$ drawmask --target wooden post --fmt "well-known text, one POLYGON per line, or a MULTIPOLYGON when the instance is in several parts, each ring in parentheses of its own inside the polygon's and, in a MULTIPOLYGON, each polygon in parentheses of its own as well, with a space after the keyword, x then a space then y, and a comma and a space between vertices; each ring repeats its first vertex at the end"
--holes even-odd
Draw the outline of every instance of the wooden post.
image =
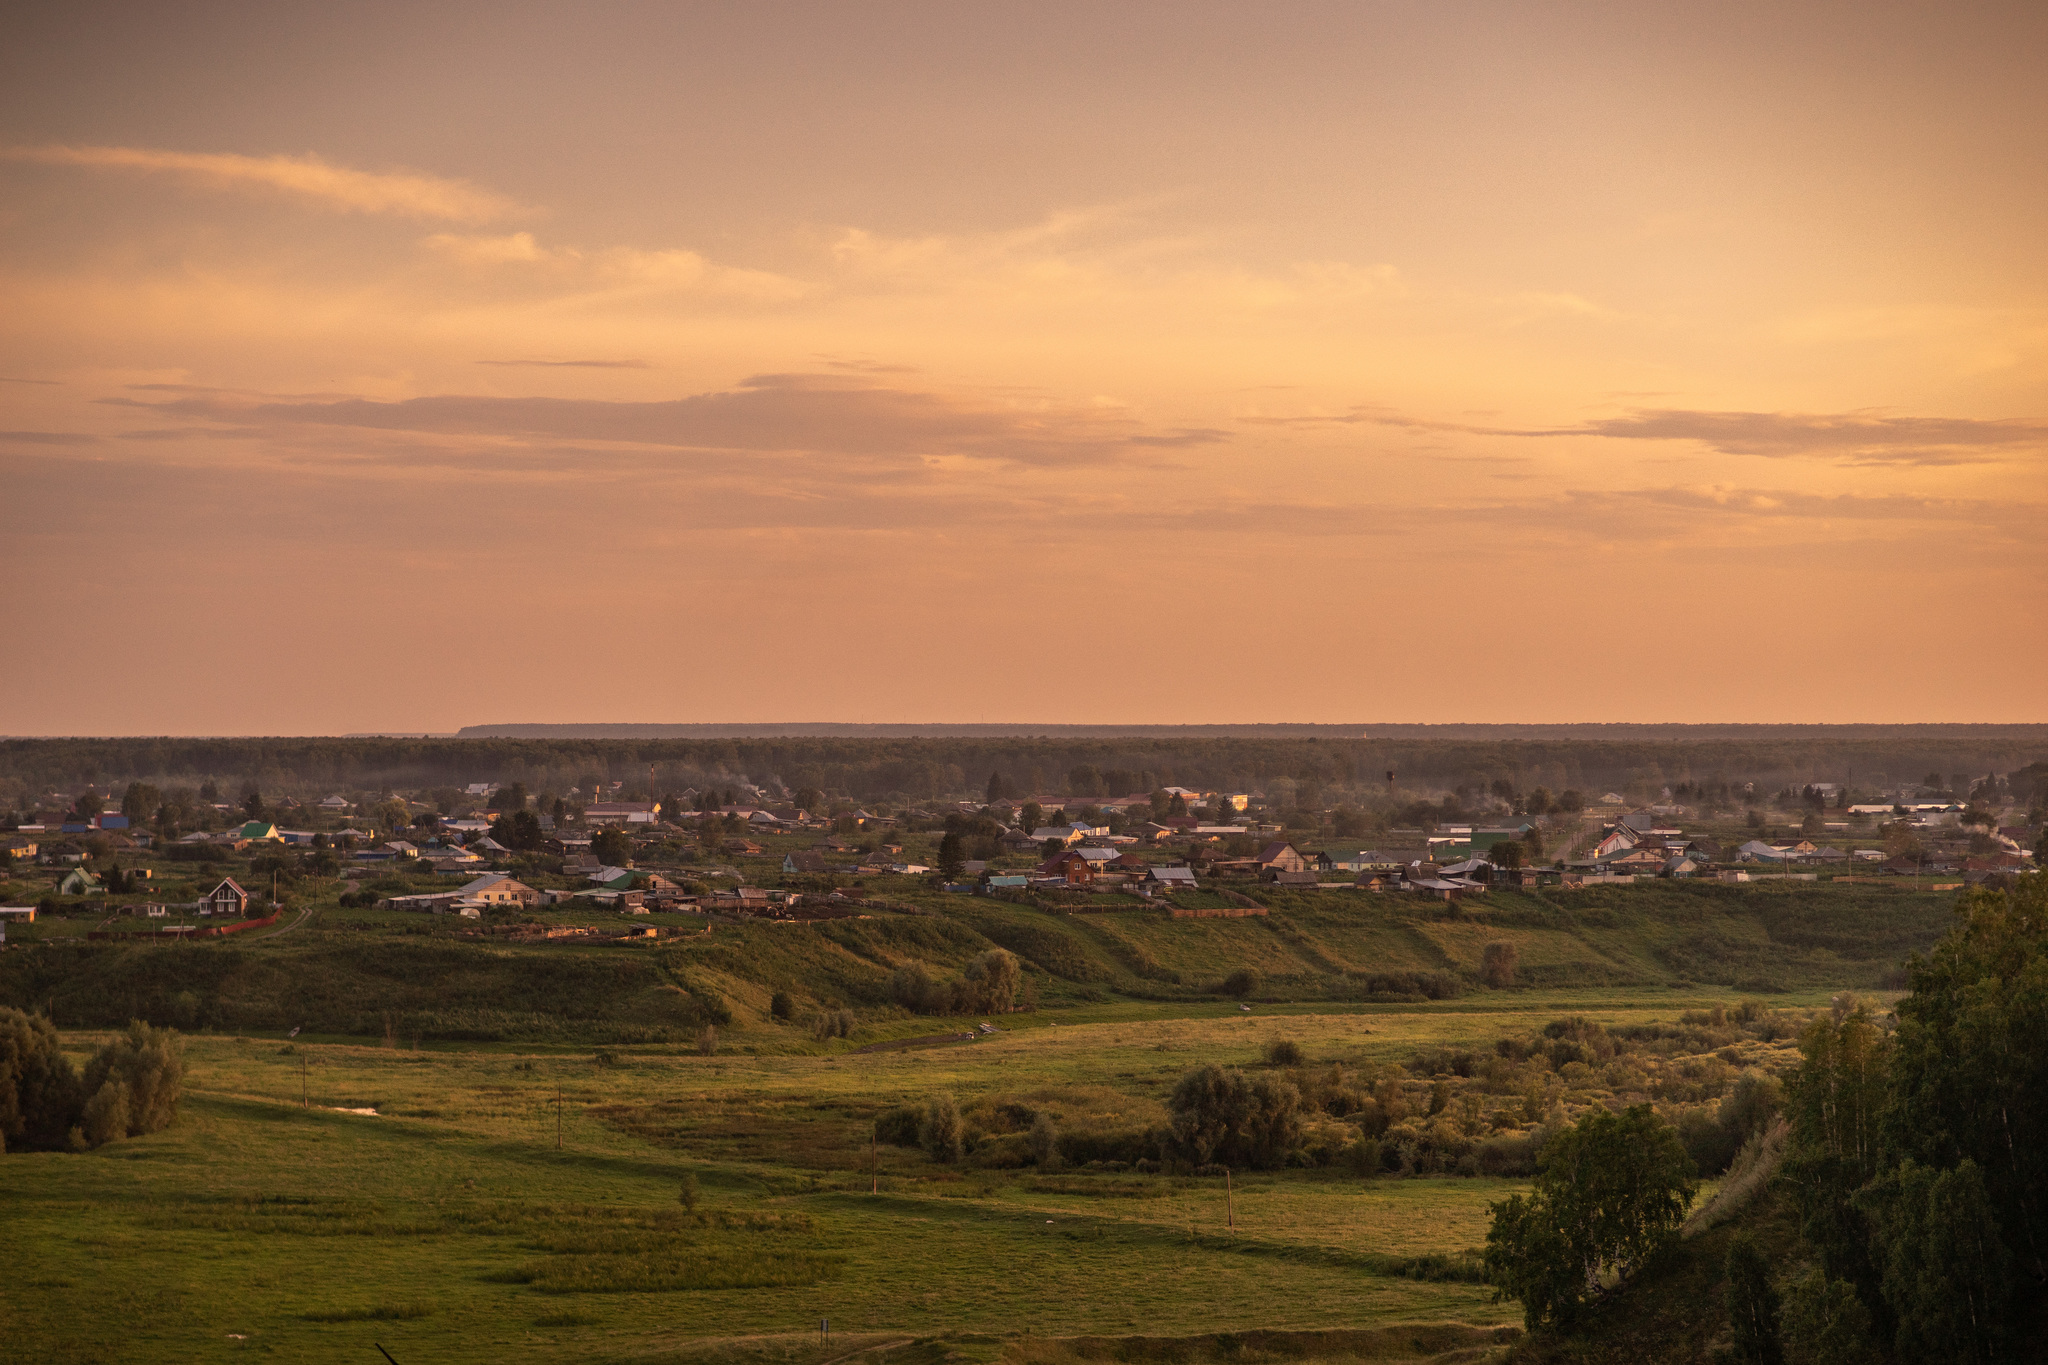
POLYGON ((871 1194, 878 1194, 878 1120, 871 1126, 871 1194))
POLYGON ((302 1090, 302 1108, 309 1107, 307 1095, 307 1064, 305 1055, 301 1052, 302 1090))
POLYGON ((1225 1170, 1226 1180, 1226 1204, 1229 1229, 1234 1232, 1234 1200, 1232 1189, 1230 1172, 1226 1166, 1225 1170))
POLYGON ((557 1151, 561 1151, 562 1145, 562 1089, 558 1081, 557 1112, 558 1123, 557 1128, 557 1151))

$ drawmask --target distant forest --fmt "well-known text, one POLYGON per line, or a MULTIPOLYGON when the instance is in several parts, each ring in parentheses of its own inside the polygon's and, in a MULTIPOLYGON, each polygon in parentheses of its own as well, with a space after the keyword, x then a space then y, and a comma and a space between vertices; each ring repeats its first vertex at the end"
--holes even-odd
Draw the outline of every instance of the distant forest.
POLYGON ((1942 786, 2020 770, 2048 759, 2048 726, 1527 726, 1530 733, 1467 737, 1427 734, 1212 737, 1200 727, 1165 734, 1019 737, 960 735, 906 738, 805 736, 654 738, 137 738, 0 740, 0 807, 31 808, 49 795, 91 786, 106 793, 136 780, 161 786, 215 784, 226 799, 250 791, 297 797, 518 782, 534 793, 562 792, 600 780, 651 793, 749 782, 762 787, 812 788, 855 802, 984 796, 992 785, 1009 796, 1109 797, 1174 785, 1207 790, 1260 790, 1287 783, 1300 803, 1371 802, 1505 786, 1651 798, 1665 788, 1757 784, 1758 792, 1832 781, 1864 791, 1940 777, 1942 786))

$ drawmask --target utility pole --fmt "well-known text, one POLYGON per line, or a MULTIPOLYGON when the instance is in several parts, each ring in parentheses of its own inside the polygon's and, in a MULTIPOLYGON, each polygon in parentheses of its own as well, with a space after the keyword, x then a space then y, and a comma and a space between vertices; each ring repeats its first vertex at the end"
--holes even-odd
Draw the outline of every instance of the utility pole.
POLYGON ((302 1108, 309 1108, 307 1093, 307 1064, 305 1055, 301 1052, 302 1092, 302 1108))
POLYGON ((878 1120, 871 1126, 871 1194, 878 1194, 878 1120))
POLYGON ((558 1081, 557 1110, 557 1151, 562 1150, 562 1088, 558 1081))
POLYGON ((1228 1224, 1229 1229, 1234 1233, 1234 1200, 1230 1172, 1226 1166, 1225 1170, 1226 1182, 1226 1204, 1228 1224))

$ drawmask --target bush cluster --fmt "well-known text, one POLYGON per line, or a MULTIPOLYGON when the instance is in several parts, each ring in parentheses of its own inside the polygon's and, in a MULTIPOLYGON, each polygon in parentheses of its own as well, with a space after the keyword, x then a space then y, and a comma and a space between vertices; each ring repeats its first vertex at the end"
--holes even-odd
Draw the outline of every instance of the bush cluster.
POLYGON ((62 1052, 56 1031, 47 1019, 0 1007, 0 1149, 87 1150, 121 1138, 157 1132, 170 1124, 181 1095, 183 1065, 178 1035, 137 1022, 97 1051, 80 1076, 62 1052))

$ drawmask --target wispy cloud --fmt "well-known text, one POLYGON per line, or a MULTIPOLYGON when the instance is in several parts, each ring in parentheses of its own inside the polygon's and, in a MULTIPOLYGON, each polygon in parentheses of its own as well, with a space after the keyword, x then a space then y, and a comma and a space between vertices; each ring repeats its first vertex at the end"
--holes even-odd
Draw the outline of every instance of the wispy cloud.
POLYGON ((55 145, 6 148, 0 154, 7 159, 38 164, 167 173, 186 177, 215 187, 283 192, 342 211, 389 214, 463 222, 483 222, 504 216, 518 208, 510 199, 465 181, 412 172, 372 172, 334 165, 315 155, 258 157, 229 153, 199 153, 132 147, 55 145))
POLYGON ((0 441, 47 445, 81 445, 95 443, 100 439, 96 436, 82 433, 56 432, 27 430, 0 431, 0 441))
MULTIPOLYGON (((993 402, 973 396, 891 386, 841 375, 771 374, 752 377, 731 389, 660 402, 446 395, 392 401, 346 398, 318 401, 275 401, 224 393, 194 392, 156 402, 133 399, 99 400, 169 415, 217 421, 242 430, 334 427, 535 442, 615 443, 680 449, 830 455, 885 461, 959 457, 1031 466, 1069 466, 1110 462, 1138 449, 1182 448, 1223 442, 1229 434, 1212 428, 1148 426, 1126 410, 1107 406, 993 402)), ((588 462, 589 452, 564 451, 563 458, 588 462)))
POLYGON ((1720 453, 1778 458, 1817 458, 1855 465, 1945 465, 1982 462, 2048 449, 2048 425, 2016 420, 1886 416, 1867 411, 1838 414, 1814 414, 1674 409, 1638 409, 1622 415, 1563 427, 1505 427, 1423 419, 1378 405, 1357 405, 1344 411, 1282 415, 1250 414, 1237 419, 1248 424, 1299 427, 1342 425, 1383 425, 1418 431, 1529 438, 1585 436, 1629 440, 1698 442, 1720 453))
POLYGON ((2026 422, 1934 417, 1891 417, 1869 413, 1819 414, 1658 409, 1639 411, 1554 432, 1515 433, 1531 435, 1586 434, 1618 439, 1696 441, 1722 453, 1784 458, 1807 457, 1835 458, 1858 464, 1942 465, 1982 461, 2048 446, 2048 426, 2026 422))
POLYGON ((642 359, 580 359, 556 360, 536 359, 484 359, 474 362, 480 365, 506 367, 629 369, 650 369, 649 362, 642 359))

